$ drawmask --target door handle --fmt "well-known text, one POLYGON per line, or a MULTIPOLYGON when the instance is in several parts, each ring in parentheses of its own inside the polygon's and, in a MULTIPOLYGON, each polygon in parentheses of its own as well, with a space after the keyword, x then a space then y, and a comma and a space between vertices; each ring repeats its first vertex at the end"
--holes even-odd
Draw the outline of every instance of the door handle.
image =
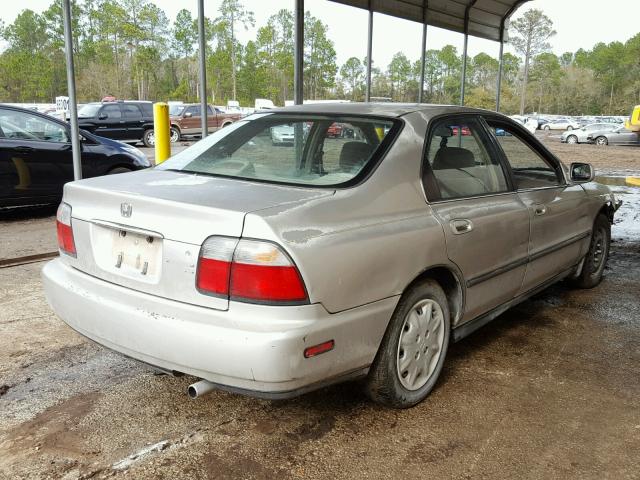
POLYGON ((534 209, 534 212, 536 216, 540 216, 546 214, 547 210, 546 206, 544 205, 536 205, 534 209))
POLYGON ((455 219, 450 221, 450 226, 452 230, 455 235, 464 234, 469 232, 473 230, 473 224, 470 220, 466 219, 455 219))

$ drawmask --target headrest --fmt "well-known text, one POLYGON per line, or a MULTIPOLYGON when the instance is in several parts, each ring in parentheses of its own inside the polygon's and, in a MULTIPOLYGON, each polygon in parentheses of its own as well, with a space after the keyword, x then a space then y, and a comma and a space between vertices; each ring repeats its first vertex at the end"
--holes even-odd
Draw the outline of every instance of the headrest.
POLYGON ((436 128, 433 135, 436 136, 445 138, 452 137, 453 135, 453 130, 449 127, 442 125, 440 125, 436 127, 436 128))
POLYGON ((355 167, 361 167, 371 155, 374 149, 374 147, 368 143, 356 141, 352 141, 344 144, 341 150, 339 161, 340 168, 344 170, 350 170, 355 167))
POLYGON ((433 169, 437 170, 454 169, 467 168, 476 166, 475 158, 472 152, 464 148, 456 147, 441 147, 436 154, 433 163, 433 169))

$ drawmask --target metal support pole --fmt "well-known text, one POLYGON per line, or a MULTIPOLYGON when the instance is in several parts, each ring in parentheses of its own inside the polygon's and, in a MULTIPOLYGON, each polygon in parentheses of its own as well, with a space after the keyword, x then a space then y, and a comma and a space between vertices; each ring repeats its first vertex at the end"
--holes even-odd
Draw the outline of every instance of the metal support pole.
POLYGON ((421 58, 421 65, 419 86, 418 95, 418 103, 423 103, 423 96, 425 75, 424 71, 425 69, 426 51, 427 29, 427 25, 425 22, 423 25, 422 43, 421 58))
POLYGON ((82 169, 80 143, 77 112, 77 107, 75 83, 74 62, 72 34, 71 11, 70 0, 63 0, 63 15, 66 65, 67 85, 69 99, 70 119, 70 129, 71 139, 74 180, 80 180, 82 177, 82 169))
POLYGON ((205 23, 204 0, 198 0, 198 29, 199 51, 199 80, 200 86, 199 91, 201 107, 201 135, 203 139, 208 135, 208 107, 207 96, 206 73, 206 42, 205 23))
POLYGON ((502 39, 500 40, 499 63, 499 67, 497 77, 497 81, 496 104, 496 111, 498 112, 500 111, 501 89, 503 69, 504 47, 504 43, 502 39))
POLYGON ((461 84, 460 105, 464 107, 465 99, 466 75, 467 65, 468 40, 468 35, 469 34, 465 33, 464 38, 463 58, 462 73, 461 84))
POLYGON ((365 102, 370 102, 371 94, 372 63, 372 47, 373 25, 373 12, 369 7, 368 27, 367 50, 366 82, 365 102))
POLYGON ((298 105, 303 104, 304 90, 303 91, 304 81, 304 7, 304 0, 295 0, 294 27, 294 104, 298 105))

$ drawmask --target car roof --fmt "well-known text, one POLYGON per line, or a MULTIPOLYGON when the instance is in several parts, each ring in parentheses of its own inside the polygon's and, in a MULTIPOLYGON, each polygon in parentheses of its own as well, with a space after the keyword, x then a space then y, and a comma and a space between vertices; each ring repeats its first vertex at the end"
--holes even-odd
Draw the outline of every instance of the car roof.
POLYGON ((0 103, 0 107, 6 109, 32 114, 53 122, 64 126, 68 125, 67 123, 62 121, 59 119, 36 110, 20 107, 13 105, 6 104, 0 103))
POLYGON ((339 102, 322 102, 324 103, 299 105, 277 108, 268 110, 269 113, 298 113, 321 114, 352 115, 364 115, 394 117, 399 117, 411 113, 419 111, 423 111, 431 116, 443 114, 468 113, 497 113, 492 111, 452 105, 423 104, 415 103, 395 103, 387 102, 375 103, 353 102, 349 103, 339 102))

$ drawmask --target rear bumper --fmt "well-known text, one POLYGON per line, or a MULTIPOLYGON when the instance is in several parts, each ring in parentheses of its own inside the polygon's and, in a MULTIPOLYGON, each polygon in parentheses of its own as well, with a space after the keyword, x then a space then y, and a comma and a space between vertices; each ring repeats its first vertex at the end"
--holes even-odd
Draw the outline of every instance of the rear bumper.
POLYGON ((106 347, 159 368, 190 374, 207 380, 230 390, 267 397, 285 397, 294 395, 353 374, 364 373, 372 362, 398 298, 393 297, 336 314, 329 314, 320 304, 280 307, 256 305, 230 302, 227 312, 173 301, 121 287, 85 274, 56 259, 45 265, 42 275, 46 297, 55 313, 76 331, 106 347), (307 360, 303 355, 304 348, 335 339, 335 349, 307 360))

